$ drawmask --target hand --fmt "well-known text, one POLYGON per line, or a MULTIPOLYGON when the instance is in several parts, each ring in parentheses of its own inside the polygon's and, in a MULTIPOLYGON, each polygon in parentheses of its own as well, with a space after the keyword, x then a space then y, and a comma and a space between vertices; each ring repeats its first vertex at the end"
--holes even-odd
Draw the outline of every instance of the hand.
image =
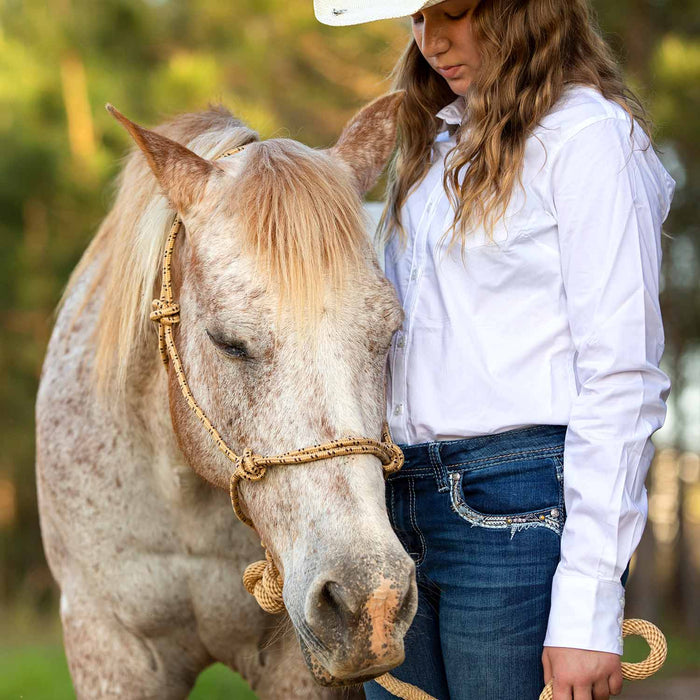
POLYGON ((608 700, 611 695, 616 696, 621 693, 623 681, 620 656, 613 653, 558 647, 545 647, 542 655, 545 683, 553 679, 553 700, 608 700))

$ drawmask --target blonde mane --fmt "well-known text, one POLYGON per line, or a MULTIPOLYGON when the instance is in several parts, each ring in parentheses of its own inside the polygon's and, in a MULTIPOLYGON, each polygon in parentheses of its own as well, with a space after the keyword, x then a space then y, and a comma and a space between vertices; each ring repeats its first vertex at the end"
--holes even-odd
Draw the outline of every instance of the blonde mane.
POLYGON ((358 193, 351 176, 327 153, 316 151, 290 139, 273 139, 252 144, 243 173, 236 181, 235 209, 244 222, 243 252, 256 259, 262 276, 277 283, 281 307, 290 307, 299 327, 308 328, 318 319, 324 303, 324 296, 329 284, 335 294, 343 290, 349 275, 361 262, 369 247, 368 226, 358 193))
MULTIPOLYGON (((184 145, 202 157, 212 159, 233 148, 246 144, 251 152, 243 174, 237 178, 233 208, 241 216, 243 252, 255 257, 262 273, 278 284, 280 302, 291 307, 296 318, 307 322, 319 317, 327 284, 338 290, 343 287, 350 271, 365 257, 368 241, 361 202, 349 174, 327 154, 286 139, 264 141, 222 107, 214 107, 205 112, 183 115, 155 130, 184 145)), ((99 394, 118 402, 125 397, 128 379, 146 350, 156 354, 155 332, 149 319, 152 298, 157 297, 165 242, 175 214, 140 152, 133 152, 119 178, 116 201, 72 275, 64 297, 64 301, 88 270, 91 283, 80 311, 98 294, 103 301, 94 334, 95 352, 95 385, 99 394)))

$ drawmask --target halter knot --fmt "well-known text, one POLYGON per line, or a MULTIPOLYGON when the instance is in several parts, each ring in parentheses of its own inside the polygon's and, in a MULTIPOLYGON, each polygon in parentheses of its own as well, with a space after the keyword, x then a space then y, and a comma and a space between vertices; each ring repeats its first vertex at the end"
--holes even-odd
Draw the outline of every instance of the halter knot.
POLYGON ((265 551, 266 559, 254 563, 248 566, 243 575, 244 586, 249 593, 254 596, 261 608, 267 612, 273 614, 282 613, 285 608, 283 597, 283 580, 267 548, 263 545, 265 551))
POLYGON ((165 325, 174 325, 180 322, 180 307, 178 303, 174 302, 167 302, 161 299, 155 299, 152 303, 152 307, 153 311, 150 315, 150 321, 165 325))
POLYGON ((236 473, 239 477, 251 481, 260 481, 264 476, 266 471, 266 467, 258 462, 255 456, 250 448, 246 448, 238 458, 236 473))
POLYGON ((389 475, 398 472, 402 467, 404 463, 404 456, 400 447, 396 444, 392 442, 388 442, 384 441, 384 446, 387 450, 389 458, 388 462, 383 462, 383 469, 386 475, 389 475))

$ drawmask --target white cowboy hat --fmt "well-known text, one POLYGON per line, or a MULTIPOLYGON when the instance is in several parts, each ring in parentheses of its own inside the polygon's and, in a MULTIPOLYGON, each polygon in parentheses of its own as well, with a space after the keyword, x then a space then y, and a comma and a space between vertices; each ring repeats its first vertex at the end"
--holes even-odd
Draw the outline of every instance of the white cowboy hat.
POLYGON ((420 10, 438 4, 445 0, 384 0, 314 0, 314 9, 317 19, 322 23, 335 26, 353 25, 377 20, 402 17, 411 15, 420 10))

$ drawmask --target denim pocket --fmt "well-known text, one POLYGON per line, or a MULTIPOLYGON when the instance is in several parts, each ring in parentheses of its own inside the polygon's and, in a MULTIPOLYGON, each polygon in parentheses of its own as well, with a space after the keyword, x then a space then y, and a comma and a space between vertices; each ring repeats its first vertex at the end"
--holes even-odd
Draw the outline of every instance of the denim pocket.
POLYGON ((523 453, 492 458, 480 464, 472 464, 450 471, 450 493, 452 510, 471 525, 489 529, 510 530, 512 536, 518 531, 541 526, 561 535, 565 517, 563 495, 562 451, 550 451, 535 453, 523 453))
POLYGON ((416 486, 413 478, 386 481, 387 489, 386 496, 389 519, 394 531, 405 550, 418 566, 423 563, 427 550, 425 538, 418 524, 416 504, 416 486))

